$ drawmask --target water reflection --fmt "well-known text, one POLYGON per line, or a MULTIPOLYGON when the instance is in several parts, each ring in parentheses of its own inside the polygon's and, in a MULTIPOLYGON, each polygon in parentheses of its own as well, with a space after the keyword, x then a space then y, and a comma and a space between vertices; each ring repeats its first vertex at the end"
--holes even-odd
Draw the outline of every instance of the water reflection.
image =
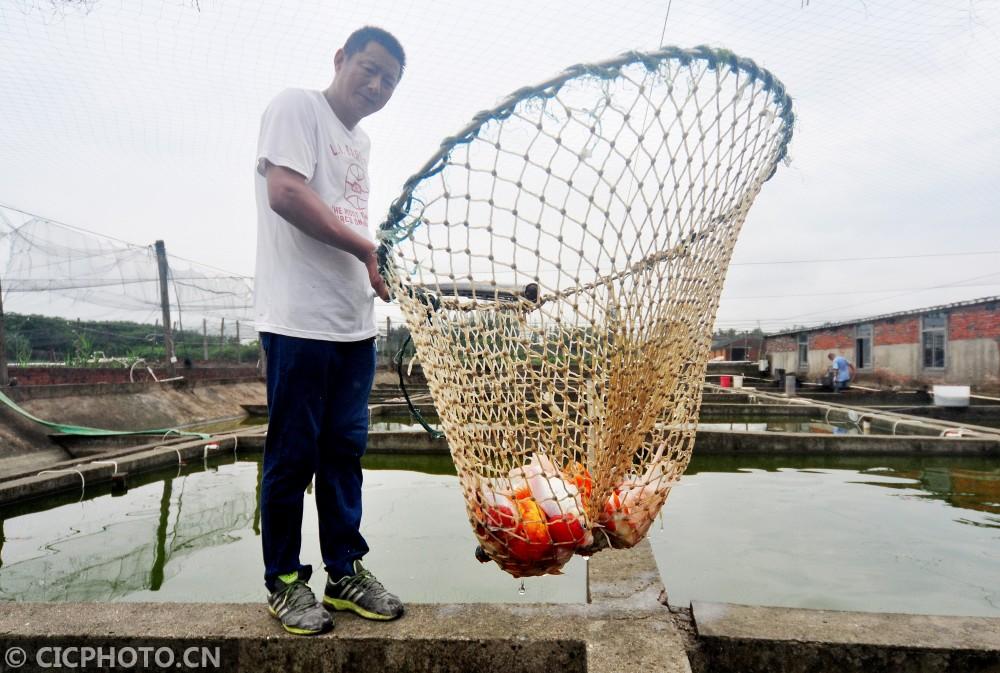
POLYGON ((362 461, 363 468, 369 470, 399 470, 434 475, 456 475, 457 471, 450 455, 379 454, 369 454, 364 457, 362 461))
POLYGON ((1000 527, 1000 471, 995 460, 976 458, 783 455, 763 456, 698 456, 696 447, 694 460, 664 509, 665 529, 651 532, 651 543, 673 603, 682 605, 691 600, 863 611, 1000 616, 1000 548, 997 531, 1000 527))
POLYGON ((114 600, 140 589, 159 590, 169 576, 171 563, 205 548, 223 546, 236 539, 235 531, 258 526, 257 495, 240 487, 239 480, 222 478, 214 465, 187 467, 168 476, 149 474, 123 498, 111 498, 95 489, 82 501, 64 505, 63 498, 33 502, 0 511, 8 535, 0 551, 0 598, 9 600, 56 601, 91 601, 114 600))
MULTIPOLYGON (((169 574, 169 562, 209 547, 225 546, 237 540, 246 528, 260 536, 259 502, 262 474, 259 461, 255 461, 255 489, 244 489, 240 480, 219 475, 218 466, 234 463, 232 456, 209 464, 184 466, 178 471, 147 473, 134 480, 126 498, 108 498, 108 486, 88 488, 83 500, 71 493, 19 504, 0 510, 0 600, 23 599, 42 601, 113 600, 139 590, 159 591, 169 574)), ((449 456, 400 456, 370 455, 364 459, 365 470, 403 470, 435 475, 455 475, 455 468, 449 456)))
MULTIPOLYGON (((673 494, 652 537, 669 588, 677 597, 822 607, 918 610, 954 612, 998 614, 1000 608, 982 607, 983 596, 1000 603, 986 576, 997 573, 996 529, 1000 528, 1000 466, 987 459, 932 457, 698 455, 697 450, 687 473, 673 494), (935 585, 944 572, 948 578, 947 591, 935 585)), ((65 601, 146 600, 260 601, 259 455, 236 462, 229 458, 136 477, 125 497, 111 497, 106 487, 88 488, 85 500, 73 493, 0 510, 0 600, 65 601)), ((491 565, 481 566, 472 559, 473 540, 450 456, 372 455, 365 457, 365 533, 372 543, 374 567, 410 601, 519 601, 516 583, 491 565)), ((582 601, 583 562, 561 578, 532 578, 525 601, 582 601)), ((307 497, 303 558, 316 560, 319 549, 308 549, 317 521, 307 497)))
MULTIPOLYGON (((107 489, 90 488, 82 501, 76 493, 0 509, 0 599, 48 602, 81 601, 182 601, 257 602, 263 595, 259 507, 260 453, 235 463, 230 455, 225 461, 140 476, 125 495, 113 498, 107 489)), ((452 463, 448 456, 376 456, 366 456, 363 530, 373 549, 368 559, 383 580, 408 600, 423 602, 580 602, 584 599, 583 564, 572 562, 561 577, 530 578, 530 595, 522 599, 517 593, 515 581, 491 564, 483 565, 473 558, 475 544, 452 463)), ((313 497, 306 495, 302 559, 317 565, 321 557, 315 533, 318 524, 313 497)), ((315 573, 314 589, 322 590, 322 572, 315 573)))
POLYGON ((739 472, 745 470, 761 470, 772 472, 788 469, 805 470, 848 470, 858 472, 860 477, 854 483, 907 492, 906 496, 912 496, 914 488, 920 488, 920 497, 943 501, 957 508, 1000 515, 1000 468, 995 461, 976 457, 912 456, 887 457, 834 455, 697 455, 697 449, 684 476, 692 476, 702 472, 739 472), (865 480, 864 475, 878 476, 877 479, 865 480))
MULTIPOLYGON (((941 500, 959 509, 970 510, 1000 515, 1000 470, 988 471, 937 466, 919 469, 879 471, 880 473, 911 480, 919 484, 926 498, 941 500)), ((896 483, 870 482, 861 482, 891 488, 912 488, 912 486, 896 483)), ((975 522, 975 525, 985 525, 991 527, 1000 528, 1000 519, 995 519, 995 524, 975 522)), ((966 520, 962 523, 973 523, 966 520)))

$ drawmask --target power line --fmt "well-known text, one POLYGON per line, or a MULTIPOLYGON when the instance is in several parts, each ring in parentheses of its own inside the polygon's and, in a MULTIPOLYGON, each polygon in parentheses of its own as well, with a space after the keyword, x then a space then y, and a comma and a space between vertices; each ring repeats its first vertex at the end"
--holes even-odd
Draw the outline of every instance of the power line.
POLYGON ((967 282, 1000 275, 1000 271, 979 276, 962 279, 953 282, 927 287, 914 292, 906 292, 886 297, 843 305, 826 309, 799 314, 787 317, 783 320, 789 320, 816 315, 831 310, 831 311, 874 303, 909 296, 916 293, 929 290, 951 288, 962 285, 967 282))
MULTIPOLYGON (((935 289, 941 289, 942 286, 932 286, 928 287, 896 288, 873 290, 851 290, 847 291, 791 294, 758 295, 738 296, 722 296, 723 301, 732 300, 761 299, 804 298, 826 296, 843 296, 859 294, 881 294, 893 292, 911 292, 935 289)), ((977 283, 948 286, 946 287, 994 287, 1000 285, 1000 283, 977 283)))
POLYGON ((907 255, 860 257, 789 260, 754 261, 746 262, 731 262, 729 266, 771 265, 782 264, 827 263, 892 260, 907 259, 965 256, 1000 255, 1000 250, 990 250, 988 251, 977 251, 942 253, 926 253, 907 255))
MULTIPOLYGON (((838 311, 842 309, 876 303, 909 296, 930 290, 938 290, 959 287, 967 287, 962 284, 974 280, 996 276, 1000 276, 1000 271, 970 278, 965 278, 949 283, 944 283, 940 285, 934 285, 911 292, 905 292, 885 297, 836 306, 826 309, 777 318, 759 318, 745 322, 765 322, 769 323, 786 322, 830 311, 838 311)), ((828 319, 814 325, 819 326, 834 322, 846 322, 842 319, 832 320, 828 319)))

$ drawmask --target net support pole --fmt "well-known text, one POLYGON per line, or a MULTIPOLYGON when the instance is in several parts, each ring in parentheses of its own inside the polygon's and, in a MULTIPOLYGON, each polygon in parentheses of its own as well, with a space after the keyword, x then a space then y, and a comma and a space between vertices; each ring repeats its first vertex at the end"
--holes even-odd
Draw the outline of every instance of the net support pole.
POLYGON ((174 352, 173 335, 172 337, 168 284, 168 264, 163 240, 156 240, 155 245, 159 274, 165 352, 167 363, 168 376, 172 377, 176 375, 175 368, 176 358, 174 352))
POLYGON ((203 318, 203 360, 208 361, 209 357, 208 352, 207 329, 207 318, 203 318))
POLYGON ((225 338, 224 334, 225 326, 225 318, 223 317, 220 324, 220 340, 219 344, 220 352, 220 360, 224 360, 225 354, 225 338))
POLYGON ((235 324, 236 324, 236 360, 237 364, 241 364, 240 339, 240 323, 238 319, 235 324))
POLYGON ((0 386, 7 386, 9 383, 6 353, 4 317, 2 299, 2 287, 0 287, 0 386))

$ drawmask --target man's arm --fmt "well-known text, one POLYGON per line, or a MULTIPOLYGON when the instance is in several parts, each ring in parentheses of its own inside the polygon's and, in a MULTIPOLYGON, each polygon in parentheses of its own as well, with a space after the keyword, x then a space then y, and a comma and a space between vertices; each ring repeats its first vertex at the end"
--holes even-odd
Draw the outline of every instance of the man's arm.
POLYGON ((355 232, 338 217, 307 184, 305 177, 290 169, 268 163, 265 175, 267 183, 268 202, 273 211, 307 235, 319 241, 350 253, 366 265, 372 289, 385 301, 389 301, 388 290, 377 269, 377 246, 371 241, 355 232))
POLYGON ((852 364, 848 362, 847 364, 849 371, 849 380, 853 380, 855 377, 855 368, 852 364))

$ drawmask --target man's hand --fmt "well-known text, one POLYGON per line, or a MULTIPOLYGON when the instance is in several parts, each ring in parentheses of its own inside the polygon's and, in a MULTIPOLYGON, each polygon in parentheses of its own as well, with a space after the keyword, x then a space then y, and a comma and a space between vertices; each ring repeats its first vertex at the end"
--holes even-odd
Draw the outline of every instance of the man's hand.
POLYGON ((368 273, 369 279, 371 286, 382 300, 386 302, 390 302, 390 295, 386 285, 378 270, 377 252, 373 250, 364 260, 368 273))

